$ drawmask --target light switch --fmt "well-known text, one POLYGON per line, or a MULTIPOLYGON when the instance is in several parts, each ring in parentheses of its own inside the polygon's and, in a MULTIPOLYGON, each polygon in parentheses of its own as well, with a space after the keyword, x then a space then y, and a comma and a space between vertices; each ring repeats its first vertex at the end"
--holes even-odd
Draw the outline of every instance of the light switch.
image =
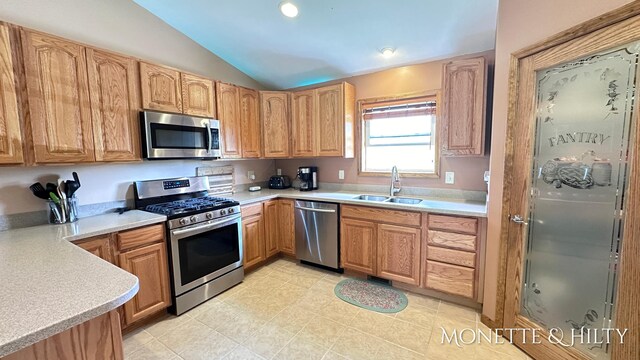
POLYGON ((454 184, 454 172, 445 172, 445 183, 448 184, 454 184))
POLYGON ((282 175, 282 169, 277 169, 277 174, 278 176, 282 175))
POLYGON ((338 173, 338 179, 343 180, 344 180, 345 176, 344 174, 344 170, 339 170, 338 173))
POLYGON ((248 171, 247 174, 247 178, 250 180, 255 180, 255 172, 253 171, 248 171))

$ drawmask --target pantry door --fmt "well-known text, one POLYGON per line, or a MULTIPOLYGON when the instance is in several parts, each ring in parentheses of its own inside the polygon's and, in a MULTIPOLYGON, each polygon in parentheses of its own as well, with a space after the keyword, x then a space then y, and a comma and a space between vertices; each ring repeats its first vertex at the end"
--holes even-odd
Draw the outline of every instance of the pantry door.
POLYGON ((535 359, 633 359, 639 354, 638 339, 638 276, 640 221, 638 141, 638 81, 640 54, 640 16, 635 16, 521 58, 514 57, 506 163, 505 188, 509 194, 508 212, 507 261, 505 291, 504 328, 539 329, 540 344, 532 344, 532 333, 516 333, 510 339, 535 359), (618 344, 619 336, 612 336, 612 344, 599 344, 603 328, 628 328, 623 345, 618 344), (572 334, 583 334, 584 344, 578 342, 571 346, 572 334), (556 343, 561 339, 565 346, 556 343))

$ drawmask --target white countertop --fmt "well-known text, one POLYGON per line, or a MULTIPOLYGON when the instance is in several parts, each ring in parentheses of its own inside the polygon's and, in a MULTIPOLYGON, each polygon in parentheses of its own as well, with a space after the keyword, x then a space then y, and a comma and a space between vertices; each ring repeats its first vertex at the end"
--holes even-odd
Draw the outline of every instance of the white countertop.
POLYGON ((276 198, 284 198, 317 201, 335 202, 345 204, 386 208, 391 209, 417 211, 464 216, 482 217, 486 217, 486 202, 438 198, 426 198, 418 196, 410 196, 398 195, 395 197, 403 197, 423 199, 422 203, 415 205, 373 201, 359 200, 353 198, 361 194, 382 195, 386 194, 361 192, 356 193, 352 192, 328 192, 320 190, 312 191, 302 191, 291 189, 278 190, 274 189, 265 189, 255 192, 237 192, 230 197, 238 201, 243 205, 264 201, 276 198))
POLYGON ((80 219, 76 223, 61 225, 46 225, 0 232, 0 357, 13 352, 112 310, 123 304, 136 294, 139 286, 137 277, 109 263, 71 243, 75 240, 148 225, 165 221, 167 217, 134 210, 120 215, 115 213, 80 219))

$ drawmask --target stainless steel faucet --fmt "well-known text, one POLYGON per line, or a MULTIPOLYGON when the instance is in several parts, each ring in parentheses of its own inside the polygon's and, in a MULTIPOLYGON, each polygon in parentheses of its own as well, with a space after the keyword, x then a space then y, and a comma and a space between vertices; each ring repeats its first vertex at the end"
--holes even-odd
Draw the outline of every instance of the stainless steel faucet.
POLYGON ((394 165, 391 170, 391 179, 390 192, 390 196, 395 196, 395 194, 400 192, 401 190, 399 173, 398 172, 397 166, 394 165))

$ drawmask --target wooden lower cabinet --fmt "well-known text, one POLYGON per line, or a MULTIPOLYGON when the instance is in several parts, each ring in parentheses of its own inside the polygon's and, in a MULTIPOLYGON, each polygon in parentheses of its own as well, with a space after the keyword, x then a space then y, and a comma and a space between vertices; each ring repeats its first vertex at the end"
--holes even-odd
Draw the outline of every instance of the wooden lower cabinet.
POLYGON ((242 230, 243 252, 243 264, 246 270, 260 263, 266 259, 266 252, 265 229, 264 219, 262 209, 262 203, 242 207, 242 230))
POLYGON ((420 285, 420 261, 421 229, 385 224, 379 224, 377 234, 378 254, 377 258, 378 262, 377 273, 381 277, 414 285, 420 285))
POLYGON ((77 245, 83 249, 113 264, 113 259, 111 245, 111 235, 106 235, 80 241, 75 243, 77 245))
POLYGON ((376 275, 376 224, 372 222, 343 218, 341 221, 341 264, 343 268, 363 272, 372 275, 376 275))
POLYGON ((130 324, 164 309, 171 305, 169 283, 167 251, 165 243, 158 243, 146 246, 122 253, 119 256, 120 267, 138 277, 140 289, 133 299, 124 304, 124 311, 126 324, 130 324))
POLYGON ((3 357, 2 360, 71 360, 104 359, 120 360, 124 359, 122 337, 119 317, 117 311, 113 310, 48 338, 40 341, 28 347, 3 357))
POLYGON ((291 255, 295 255, 295 231, 294 208, 294 200, 284 199, 280 199, 278 202, 279 228, 279 248, 281 252, 291 255))
POLYGON ((425 279, 424 286, 428 288, 452 294, 470 298, 474 298, 475 270, 472 268, 432 261, 426 261, 425 279))
POLYGON ((139 290, 137 294, 118 310, 122 317, 122 327, 127 327, 140 320, 163 311, 171 305, 170 288, 167 249, 164 224, 157 224, 117 233, 103 235, 74 242, 75 244, 101 258, 114 264, 138 277, 139 281, 139 290))
POLYGON ((278 200, 271 200, 263 203, 264 218, 265 224, 265 254, 267 258, 277 254, 279 251, 279 223, 278 204, 278 200))

